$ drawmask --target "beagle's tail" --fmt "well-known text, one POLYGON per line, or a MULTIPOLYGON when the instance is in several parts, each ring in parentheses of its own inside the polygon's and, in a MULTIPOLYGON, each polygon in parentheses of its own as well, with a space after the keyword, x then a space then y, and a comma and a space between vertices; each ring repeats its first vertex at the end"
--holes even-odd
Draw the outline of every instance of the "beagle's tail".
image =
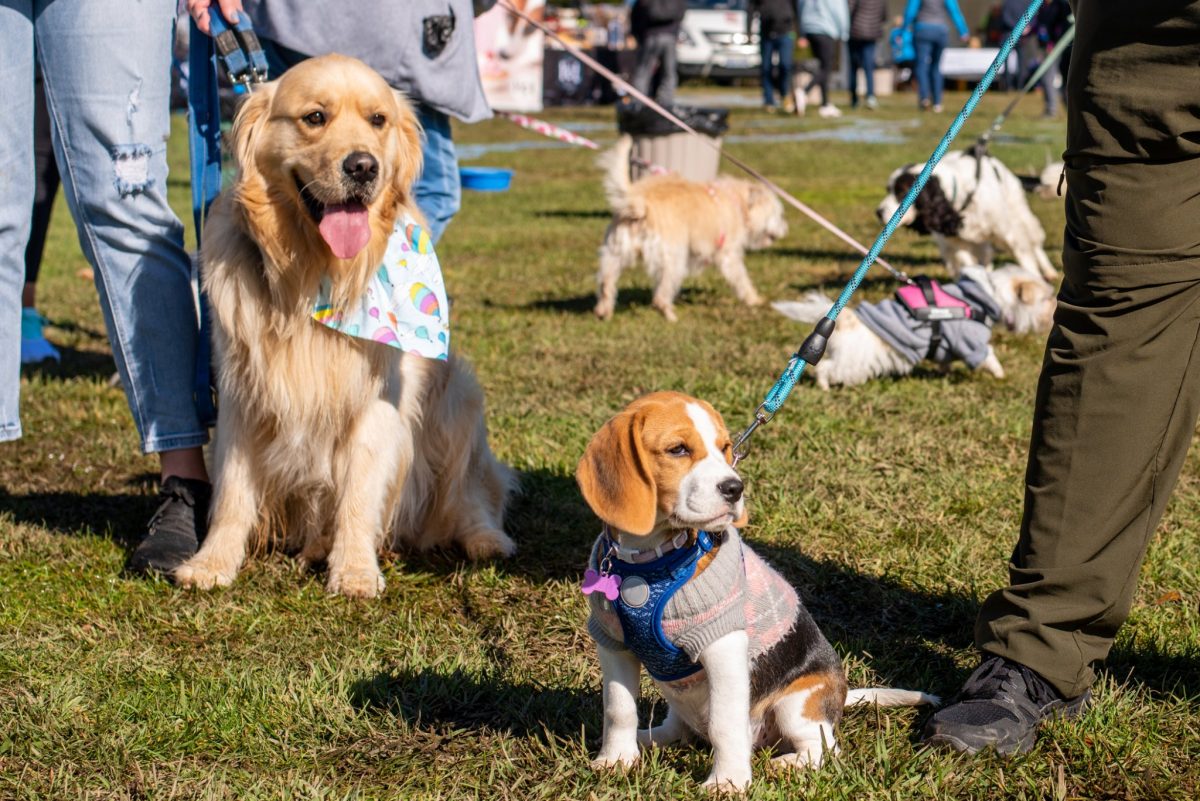
POLYGON ((806 293, 800 300, 792 301, 775 301, 771 304, 774 309, 788 318, 804 323, 815 323, 826 315, 833 303, 832 299, 820 292, 813 290, 806 293))
POLYGON ((876 704, 883 707, 929 705, 938 706, 942 703, 939 697, 918 691, 889 688, 865 688, 848 691, 845 707, 850 707, 859 704, 876 704))
POLYGON ((629 175, 630 156, 632 149, 632 136, 622 135, 614 147, 600 155, 597 160, 597 165, 605 171, 604 182, 605 193, 611 208, 616 216, 639 219, 645 216, 645 204, 636 192, 631 192, 632 185, 629 175))

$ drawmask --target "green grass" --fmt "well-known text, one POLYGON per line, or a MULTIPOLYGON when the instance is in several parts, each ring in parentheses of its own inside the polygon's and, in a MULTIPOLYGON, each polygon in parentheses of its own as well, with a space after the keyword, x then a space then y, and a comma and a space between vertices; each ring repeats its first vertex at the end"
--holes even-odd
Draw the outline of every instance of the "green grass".
MULTIPOLYGON (((590 316, 596 255, 607 213, 591 153, 566 149, 491 153, 475 162, 516 169, 509 194, 470 194, 439 250, 454 304, 454 346, 473 361, 487 393, 492 447, 523 475, 508 521, 521 552, 505 564, 466 567, 449 556, 396 555, 388 562, 386 597, 369 603, 325 596, 321 574, 305 574, 283 554, 252 561, 230 590, 203 594, 121 576, 122 564, 153 509, 155 461, 140 454, 123 394, 107 384, 113 368, 93 288, 75 276, 84 263, 63 203, 54 221, 40 296, 65 365, 22 378, 24 440, 5 446, 0 489, 0 798, 371 798, 594 799, 696 797, 710 758, 701 748, 667 749, 626 775, 598 775, 587 767, 601 734, 598 670, 577 585, 596 525, 574 488, 573 469, 591 433, 627 400, 653 389, 681 389, 710 400, 735 428, 744 424, 804 331, 769 310, 746 310, 713 273, 689 280, 672 327, 649 308, 648 281, 639 271, 627 275, 614 321, 601 325, 590 316)), ((980 599, 1001 582, 1017 527, 1040 341, 1000 333, 995 344, 1010 377, 1003 382, 955 368, 825 394, 804 382, 743 463, 753 512, 747 538, 792 579, 849 668, 852 684, 882 683, 952 694, 973 664, 971 628, 980 599)), ((1194 798, 1200 795, 1200 579, 1200 470, 1190 461, 1147 559, 1130 623, 1121 633, 1090 710, 1080 721, 1050 726, 1032 754, 1009 760, 955 757, 914 748, 922 712, 850 711, 842 730, 840 756, 809 775, 769 775, 761 756, 751 797, 823 799, 1194 798)), ((891 168, 925 158, 950 118, 915 115, 906 96, 869 118, 903 134, 904 144, 783 142, 727 146, 868 244, 879 229, 872 213, 891 168)), ((749 256, 750 271, 765 296, 784 299, 814 286, 833 291, 859 260, 813 224, 791 215, 791 234, 775 248, 749 256)), ((993 151, 1019 172, 1036 171, 1061 145, 1062 125, 1038 120, 1031 100, 1018 111, 993 151)), ((900 267, 936 271, 933 243, 902 230, 885 253, 900 267)), ((735 110, 734 133, 816 130, 851 121, 783 120, 735 110)), ((171 138, 171 200, 189 222, 185 136, 171 138)), ((536 139, 501 120, 457 130, 462 143, 536 139)), ((1033 199, 1057 261, 1062 225, 1060 204, 1033 199)), ((611 121, 611 109, 547 112, 550 120, 611 121)), ((1003 99, 987 98, 966 133, 973 136, 998 112, 1003 99)), ((892 285, 875 271, 862 295, 881 298, 892 285)), ((645 711, 664 713, 647 683, 645 711)))

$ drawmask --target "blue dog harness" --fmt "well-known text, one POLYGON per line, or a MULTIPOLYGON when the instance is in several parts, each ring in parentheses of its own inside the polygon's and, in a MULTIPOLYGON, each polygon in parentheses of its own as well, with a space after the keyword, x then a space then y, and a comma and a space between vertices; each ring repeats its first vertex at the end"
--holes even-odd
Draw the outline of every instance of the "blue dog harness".
MULTIPOLYGON (((624 644, 641 662, 652 677, 660 681, 676 681, 700 671, 702 667, 667 638, 662 627, 662 619, 666 606, 674 595, 694 574, 699 559, 715 547, 714 538, 706 532, 699 531, 693 544, 672 551, 652 561, 640 564, 609 558, 602 559, 602 569, 620 577, 619 594, 611 603, 620 623, 624 644)), ((614 553, 616 544, 606 535, 603 553, 614 553)))

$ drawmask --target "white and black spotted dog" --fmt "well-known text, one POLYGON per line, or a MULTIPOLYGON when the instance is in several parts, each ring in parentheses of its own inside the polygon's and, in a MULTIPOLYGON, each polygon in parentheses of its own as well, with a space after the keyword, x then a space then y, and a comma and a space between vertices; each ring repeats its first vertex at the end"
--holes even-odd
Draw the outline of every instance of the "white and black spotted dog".
MULTIPOLYGON (((934 170, 928 182, 900 223, 920 233, 933 235, 946 268, 957 277, 965 267, 977 265, 992 268, 996 248, 1008 252, 1022 268, 1051 282, 1057 281, 1058 273, 1045 253, 1045 231, 1030 208, 1020 179, 995 157, 971 149, 947 154, 934 170)), ((924 163, 907 165, 894 171, 888 179, 888 192, 875 211, 882 222, 890 219, 924 167, 924 163)))

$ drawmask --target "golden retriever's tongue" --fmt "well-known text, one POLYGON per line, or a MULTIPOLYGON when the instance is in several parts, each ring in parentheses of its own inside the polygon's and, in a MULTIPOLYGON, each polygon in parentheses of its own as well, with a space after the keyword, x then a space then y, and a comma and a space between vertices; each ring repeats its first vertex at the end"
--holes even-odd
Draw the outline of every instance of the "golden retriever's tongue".
POLYGON ((319 225, 319 231, 335 256, 341 259, 349 259, 355 256, 367 245, 370 238, 369 213, 361 203, 331 205, 326 207, 319 225))

